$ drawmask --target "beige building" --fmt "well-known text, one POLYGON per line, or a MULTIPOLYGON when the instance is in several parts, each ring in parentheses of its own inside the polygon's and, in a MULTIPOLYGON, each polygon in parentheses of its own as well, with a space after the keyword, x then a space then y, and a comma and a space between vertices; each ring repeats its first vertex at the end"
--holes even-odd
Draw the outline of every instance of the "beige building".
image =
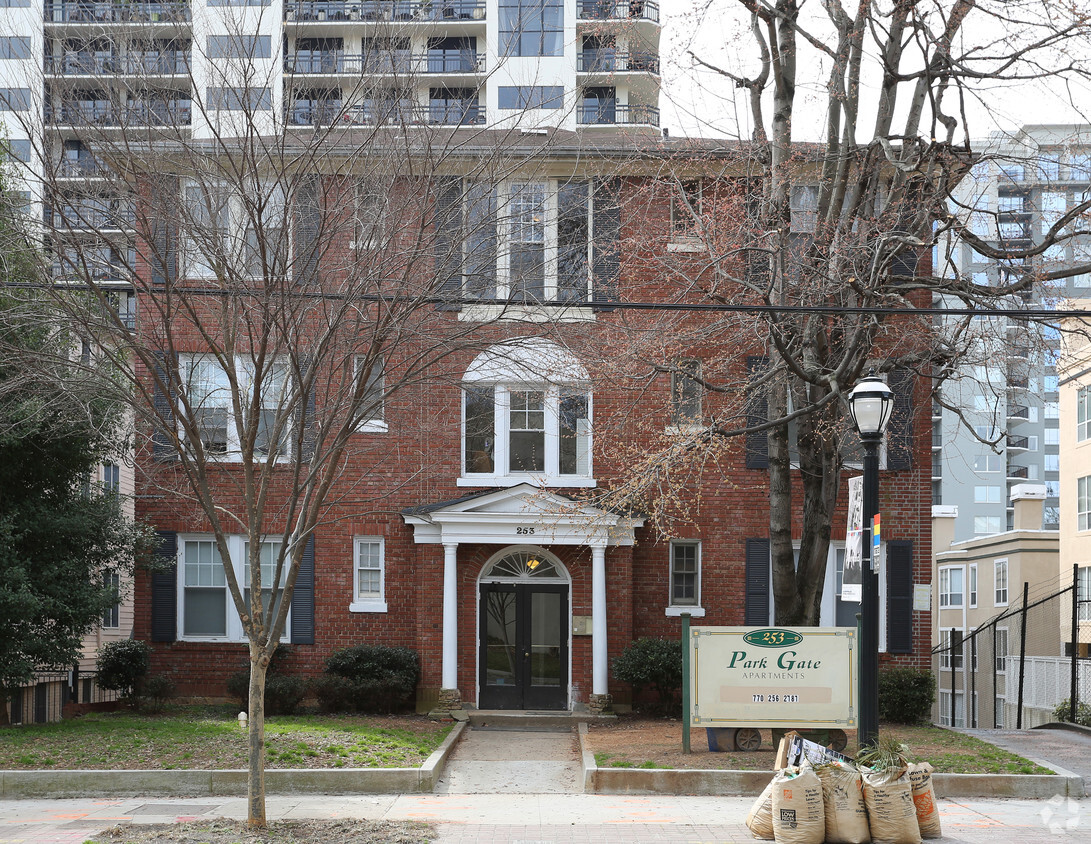
MULTIPOLYGON (((1071 586, 1073 578, 1073 566, 1077 566, 1077 631, 1076 635, 1078 656, 1086 658, 1091 650, 1091 339, 1088 335, 1091 323, 1068 319, 1062 333, 1062 354, 1058 364, 1060 433, 1059 440, 1061 501, 1060 514, 1060 548, 1059 571, 1061 588, 1071 586)), ((1062 611, 1060 635, 1063 642, 1072 643, 1072 610, 1069 602, 1062 611)), ((1091 670, 1085 676, 1087 685, 1091 685, 1091 670)), ((1087 694, 1081 696, 1082 702, 1089 702, 1087 694)), ((1072 304, 1088 304, 1086 300, 1072 304)))
MULTIPOLYGON (((1042 513, 1047 491, 1042 484, 1021 484, 1012 488, 1011 499, 1014 509, 1014 530, 952 543, 957 508, 939 505, 933 506, 933 539, 934 559, 932 607, 934 654, 933 667, 937 680, 937 699, 933 714, 935 723, 965 727, 1014 727, 1016 718, 1023 583, 1028 583, 1035 596, 1046 590, 1056 591, 1058 548, 1058 532, 1042 530, 1042 513), (975 703, 967 718, 966 699, 975 703)), ((1052 627, 1059 624, 1056 600, 1037 606, 1031 615, 1026 654, 1051 659, 1060 656, 1061 644, 1052 627)), ((1040 701, 1031 706, 1024 696, 1023 727, 1052 720, 1039 711, 1040 701)))

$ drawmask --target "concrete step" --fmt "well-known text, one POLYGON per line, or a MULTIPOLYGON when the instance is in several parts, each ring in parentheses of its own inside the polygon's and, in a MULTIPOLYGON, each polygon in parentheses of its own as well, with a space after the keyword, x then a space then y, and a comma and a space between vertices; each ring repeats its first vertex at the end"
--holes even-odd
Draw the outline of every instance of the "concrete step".
POLYGON ((476 727, 489 727, 515 730, 550 729, 575 729, 579 723, 601 723, 617 720, 614 714, 598 715, 581 711, 483 710, 470 709, 465 711, 470 725, 476 727))

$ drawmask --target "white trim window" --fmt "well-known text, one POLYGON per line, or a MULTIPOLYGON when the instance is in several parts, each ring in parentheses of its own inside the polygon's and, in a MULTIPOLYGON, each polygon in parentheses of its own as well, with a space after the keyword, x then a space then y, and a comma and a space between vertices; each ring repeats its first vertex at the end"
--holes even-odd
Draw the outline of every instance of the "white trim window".
MULTIPOLYGON (((186 641, 247 641, 227 585, 227 578, 217 543, 212 535, 195 534, 178 536, 178 566, 179 584, 177 600, 177 615, 179 622, 179 639, 186 641)), ((227 541, 232 566, 239 585, 243 588, 244 602, 249 606, 249 544, 245 536, 230 536, 227 541)), ((266 540, 261 543, 260 560, 263 605, 267 610, 271 599, 275 568, 282 546, 280 540, 266 540)), ((290 609, 281 641, 287 642, 291 623, 290 609)), ((285 559, 280 584, 282 589, 286 582, 288 563, 285 559)))
MULTIPOLYGON (((206 456, 232 461, 241 461, 241 436, 232 398, 231 380, 227 372, 216 358, 210 355, 184 355, 179 358, 180 376, 191 413, 191 419, 199 434, 202 448, 206 456)), ((245 408, 255 388, 262 391, 253 451, 256 459, 264 460, 271 456, 278 460, 286 460, 289 455, 289 432, 285 410, 290 406, 287 360, 275 360, 270 363, 259 384, 252 361, 238 357, 233 374, 245 408)))
POLYGON ((189 182, 183 186, 184 213, 182 247, 185 277, 194 278, 214 278, 231 267, 252 278, 275 278, 287 276, 289 266, 291 225, 284 185, 274 182, 260 182, 253 185, 253 195, 243 198, 226 184, 189 182))
POLYGON ((995 670, 997 674, 1002 674, 1006 673, 1006 659, 1008 655, 1008 628, 997 627, 995 630, 995 647, 994 660, 995 670))
POLYGON ((385 596, 385 541, 383 537, 375 536, 356 536, 354 540, 354 583, 353 598, 349 608, 350 612, 359 612, 386 613, 388 608, 385 596))
POLYGON ((694 608, 700 606, 701 542, 693 540, 672 540, 670 544, 670 607, 694 608))
POLYGON ((970 608, 977 608, 978 579, 978 568, 976 563, 968 566, 968 599, 970 608))
POLYGON ((462 476, 457 480, 460 486, 510 485, 527 482, 556 486, 589 487, 596 485, 592 473, 592 397, 586 371, 571 355, 548 341, 529 341, 516 345, 495 347, 477 356, 463 380, 463 401, 462 476))
POLYGON ((1091 439, 1091 386, 1081 386, 1077 392, 1077 441, 1081 442, 1091 439))
POLYGON ((357 357, 355 361, 356 378, 366 377, 363 396, 360 406, 361 416, 356 430, 362 432, 388 432, 388 424, 385 418, 385 360, 381 357, 372 359, 370 368, 365 374, 364 369, 367 359, 363 357, 357 357))
POLYGON ((994 605, 1000 607, 1008 605, 1008 560, 1004 558, 994 560, 994 605))
POLYGON ((1081 622, 1091 621, 1091 566, 1083 566, 1078 569, 1077 588, 1077 619, 1081 622))
POLYGON ((963 660, 965 649, 964 631, 957 629, 940 629, 940 668, 960 670, 963 668, 963 660))
POLYGON ((105 608, 101 623, 102 629, 120 629, 121 589, 121 575, 116 572, 106 572, 103 576, 103 586, 116 596, 116 600, 110 605, 105 608))
POLYGON ((952 566, 950 567, 940 567, 939 572, 939 605, 941 609, 948 608, 961 608, 963 604, 964 588, 964 569, 960 566, 952 566))
POLYGON ((703 420, 703 386, 701 382, 701 361, 693 359, 678 361, 671 375, 671 425, 680 429, 700 426, 703 420))
POLYGON ((362 180, 356 184, 354 193, 355 213, 355 240, 351 246, 359 253, 368 253, 382 248, 386 242, 388 209, 387 204, 390 186, 378 184, 373 181, 362 180))
POLYGON ((1084 531, 1091 530, 1091 476, 1084 476, 1077 479, 1077 507, 1078 523, 1077 527, 1078 531, 1084 531))
POLYGON ((703 211, 703 182, 700 178, 681 181, 672 188, 670 205, 671 217, 671 241, 678 242, 697 240, 703 233, 702 215, 703 211))

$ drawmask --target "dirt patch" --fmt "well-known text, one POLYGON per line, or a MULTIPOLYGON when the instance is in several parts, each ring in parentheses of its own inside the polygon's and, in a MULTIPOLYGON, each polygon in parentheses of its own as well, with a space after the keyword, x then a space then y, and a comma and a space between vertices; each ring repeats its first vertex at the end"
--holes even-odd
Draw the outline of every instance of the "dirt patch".
MULTIPOLYGON (((753 752, 710 752, 704 726, 691 729, 691 754, 682 753, 682 724, 680 720, 657 719, 636 715, 622 715, 615 722, 588 725, 588 745, 600 767, 690 769, 773 770, 775 758, 771 730, 762 730, 762 748, 753 752)), ((1048 774, 1052 772, 1014 754, 971 736, 936 727, 880 724, 880 735, 893 737, 908 747, 907 756, 913 761, 928 761, 940 773, 1048 774)), ((849 730, 849 743, 845 750, 851 756, 857 752, 855 732, 849 730)))
POLYGON ((181 823, 114 827, 88 840, 88 844, 425 844, 435 838, 435 825, 419 822, 347 820, 326 821, 275 821, 263 830, 250 830, 244 821, 201 821, 181 823))

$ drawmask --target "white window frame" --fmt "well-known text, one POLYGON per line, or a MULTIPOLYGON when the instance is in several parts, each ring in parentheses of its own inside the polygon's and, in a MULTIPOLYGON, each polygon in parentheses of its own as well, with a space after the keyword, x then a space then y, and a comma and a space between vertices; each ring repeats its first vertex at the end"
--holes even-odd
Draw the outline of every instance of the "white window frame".
POLYGON ((1007 607, 1009 600, 1009 566, 1007 558, 994 559, 994 607, 1007 607))
POLYGON ((1086 531, 1091 530, 1091 475, 1077 478, 1077 494, 1076 498, 1077 508, 1077 531, 1086 531))
POLYGON ((120 630, 121 607, 122 601, 122 582, 120 572, 106 572, 103 577, 103 584, 105 588, 112 588, 116 591, 117 597, 116 602, 104 609, 100 627, 105 630, 120 630))
MULTIPOLYGON (((206 211, 218 213, 221 218, 214 223, 210 220, 201 220, 201 225, 206 227, 206 231, 200 234, 206 246, 219 246, 225 254, 214 256, 232 262, 246 273, 247 253, 251 223, 242 197, 227 183, 206 183, 190 181, 183 181, 181 199, 187 210, 183 222, 181 258, 183 277, 195 279, 214 278, 216 273, 206 254, 194 240, 184 232, 186 219, 202 218, 206 211), (214 236, 218 242, 207 242, 213 228, 219 232, 214 236), (218 205, 214 210, 205 203, 206 194, 210 202, 218 205)), ((289 272, 292 252, 292 216, 289 210, 289 200, 283 185, 275 184, 271 187, 263 184, 259 189, 266 195, 262 219, 263 230, 267 236, 276 230, 272 223, 280 221, 286 229, 278 236, 279 244, 286 252, 282 260, 284 272, 289 272)), ((250 277, 258 277, 258 273, 249 273, 250 277)))
POLYGON ((704 415, 704 388, 700 380, 702 376, 702 362, 698 359, 685 359, 677 362, 675 370, 671 372, 670 395, 670 419, 669 432, 677 432, 703 428, 704 415), (695 404, 696 414, 692 416, 682 415, 682 406, 687 398, 683 391, 687 388, 695 392, 690 400, 695 404))
MULTIPOLYGON (((237 612, 224 571, 224 584, 206 587, 212 589, 222 589, 226 608, 225 636, 186 635, 185 630, 185 602, 186 586, 185 554, 187 542, 211 542, 214 549, 217 543, 213 534, 178 534, 177 541, 177 596, 176 600, 177 626, 177 641, 210 642, 248 642, 237 612)), ((246 548, 248 537, 241 535, 233 535, 226 538, 232 567, 239 586, 245 596, 249 583, 245 576, 246 564, 246 548)), ((289 606, 284 631, 280 641, 287 644, 290 640, 291 618, 291 607, 289 606)), ((286 559, 282 579, 287 582, 289 563, 286 559)), ((278 537, 270 537, 260 541, 280 543, 282 539, 278 537)))
POLYGON ((670 541, 668 565, 668 604, 666 612, 666 616, 679 616, 686 612, 695 617, 702 617, 706 614, 701 604, 702 544, 700 540, 692 539, 676 539, 670 541), (681 603, 677 602, 674 591, 675 551, 679 547, 694 548, 696 552, 695 590, 694 601, 681 603))
POLYGON ((965 586, 965 568, 961 566, 944 566, 939 568, 939 609, 951 609, 962 608, 966 599, 965 586), (956 572, 959 576, 958 603, 953 602, 953 597, 956 593, 952 590, 952 576, 956 572))
POLYGON ((684 179, 671 187, 670 206, 670 240, 671 244, 688 245, 699 243, 703 234, 701 220, 704 209, 704 179, 684 179))
POLYGON ((385 552, 385 538, 381 536, 369 535, 354 536, 353 548, 352 600, 349 607, 349 612, 360 613, 387 613, 388 607, 385 595, 386 575, 385 552), (360 592, 360 569, 361 551, 363 545, 378 545, 378 559, 379 587, 377 592, 369 592, 365 595, 360 592))
POLYGON ((387 239, 388 193, 379 192, 379 186, 365 180, 356 181, 354 189, 355 239, 350 246, 358 253, 369 254, 384 247, 387 239))
MULTIPOLYGON (((389 431, 389 425, 386 419, 385 393, 386 381, 386 360, 383 356, 374 359, 373 366, 379 366, 379 373, 372 373, 371 388, 377 390, 378 394, 376 413, 369 418, 362 418, 358 424, 356 430, 363 433, 380 433, 389 431)), ((356 356, 354 365, 355 377, 359 379, 362 373, 362 365, 367 358, 356 356)), ((373 401, 367 397, 368 388, 365 388, 365 395, 364 399, 365 407, 373 401)))
POLYGON ((1081 442, 1091 439, 1091 386, 1081 386, 1077 391, 1077 441, 1081 442))
POLYGON ((457 483, 461 486, 514 485, 518 483, 541 481, 550 486, 587 488, 596 486, 593 468, 593 396, 590 385, 577 384, 569 385, 505 383, 493 384, 478 382, 464 385, 465 387, 493 391, 494 427, 493 473, 472 473, 466 471, 466 389, 462 401, 461 473, 457 483), (512 392, 528 390, 545 392, 544 470, 540 472, 514 472, 509 470, 509 442, 512 392), (586 473, 560 474, 560 405, 562 393, 577 392, 587 396, 587 428, 584 438, 586 473))
POLYGON ((968 565, 967 592, 968 608, 977 608, 978 592, 978 567, 976 563, 968 565))
MULTIPOLYGON (((207 364, 215 367, 223 378, 222 384, 215 387, 213 392, 223 394, 224 403, 207 405, 213 408, 222 407, 226 414, 226 450, 222 453, 205 450, 206 458, 213 461, 228 462, 242 462, 242 457, 238 427, 231 399, 230 386, 225 372, 214 355, 194 353, 179 355, 179 379, 191 409, 195 412, 206 406, 196 403, 197 396, 191 394, 190 374, 196 364, 207 364)), ((275 388, 272 373, 274 366, 283 366, 282 397, 276 397, 277 404, 262 405, 276 413, 281 406, 287 407, 291 402, 286 393, 291 388, 289 367, 287 358, 279 358, 267 363, 265 386, 275 388)), ((244 356, 237 356, 234 363, 236 379, 242 396, 248 398, 254 386, 253 363, 244 356)), ((287 425, 281 434, 283 440, 281 450, 274 462, 285 463, 292 461, 292 425, 287 425)), ((188 438, 179 420, 178 433, 183 442, 188 438)), ((255 459, 265 460, 265 455, 259 454, 255 445, 255 459)), ((179 405, 178 414, 184 412, 179 405)))
POLYGON ((1091 603, 1087 603, 1091 598, 1091 566, 1080 566, 1077 571, 1077 581, 1076 583, 1078 604, 1077 609, 1077 621, 1082 622, 1091 621, 1091 603))
POLYGON ((1008 627, 998 627, 995 628, 995 634, 996 648, 994 654, 994 667, 997 674, 1006 674, 1006 659, 1009 653, 1009 640, 1008 635, 1009 631, 1008 627))

